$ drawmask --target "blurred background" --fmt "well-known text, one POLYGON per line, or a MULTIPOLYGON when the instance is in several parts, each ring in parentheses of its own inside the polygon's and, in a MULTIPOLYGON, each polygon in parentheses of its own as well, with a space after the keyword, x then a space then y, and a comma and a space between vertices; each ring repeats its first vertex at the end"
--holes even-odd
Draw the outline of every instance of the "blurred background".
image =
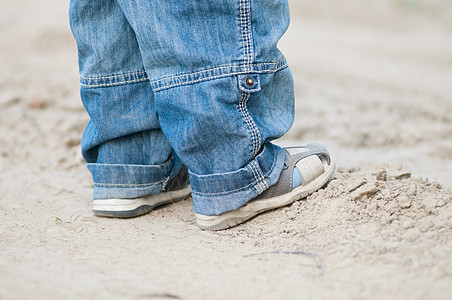
POLYGON ((410 167, 414 173, 451 185, 452 147, 452 1, 393 0, 373 1, 358 1, 348 0, 324 1, 291 1, 292 15, 291 28, 281 43, 295 77, 297 114, 295 125, 286 137, 293 140, 321 140, 328 145, 341 165, 365 166, 369 163, 399 163, 410 167))
MULTIPOLYGON (((291 26, 279 45, 288 60, 294 75, 296 91, 296 116, 294 126, 280 143, 288 144, 320 141, 327 145, 340 166, 362 168, 384 163, 399 164, 409 167, 415 174, 452 186, 452 0, 381 0, 377 1, 339 0, 291 0, 291 26)), ((79 150, 80 137, 88 118, 81 105, 79 94, 76 49, 68 24, 68 1, 56 0, 34 1, 20 0, 12 1, 0 0, 0 167, 4 170, 19 166, 83 171, 79 150)))

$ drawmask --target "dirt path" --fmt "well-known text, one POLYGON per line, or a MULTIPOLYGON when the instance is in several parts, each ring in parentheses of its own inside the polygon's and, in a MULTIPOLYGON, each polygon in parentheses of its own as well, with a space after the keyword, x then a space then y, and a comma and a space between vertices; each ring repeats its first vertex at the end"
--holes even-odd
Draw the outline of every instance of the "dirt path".
POLYGON ((292 26, 281 44, 293 71, 296 84, 297 114, 294 126, 281 144, 321 141, 330 149, 339 167, 336 177, 326 189, 288 207, 262 215, 241 226, 223 232, 203 232, 195 226, 190 200, 164 207, 139 218, 123 221, 91 216, 91 179, 79 155, 80 137, 88 118, 79 101, 76 51, 67 22, 67 2, 55 0, 41 2, 0 0, 0 204, 0 299, 371 299, 449 299, 452 292, 452 123, 452 21, 448 1, 383 1, 365 7, 355 1, 292 1, 292 26))

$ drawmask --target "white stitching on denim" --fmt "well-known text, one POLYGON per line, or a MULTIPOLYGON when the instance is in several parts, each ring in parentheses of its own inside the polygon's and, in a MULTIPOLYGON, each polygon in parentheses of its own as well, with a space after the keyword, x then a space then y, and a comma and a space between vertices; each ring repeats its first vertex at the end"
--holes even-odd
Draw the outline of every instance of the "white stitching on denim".
POLYGON ((260 184, 260 179, 258 174, 254 168, 254 161, 252 161, 249 165, 255 179, 256 185, 261 188, 263 187, 260 184))
POLYGON ((146 71, 142 70, 144 71, 137 71, 125 73, 109 75, 107 76, 100 76, 86 77, 82 75, 80 75, 81 78, 86 79, 109 79, 117 77, 126 76, 133 75, 131 74, 135 74, 137 75, 146 73, 146 71))
POLYGON ((195 80, 167 85, 157 88, 154 89, 154 92, 156 92, 171 88, 178 87, 180 86, 194 84, 205 81, 227 77, 238 74, 236 73, 227 73, 223 74, 209 77, 202 78, 195 80))
POLYGON ((269 188, 268 184, 266 182, 261 169, 259 165, 258 165, 256 161, 257 169, 257 170, 259 174, 261 179, 261 183, 263 187, 263 190, 265 190, 269 188))
POLYGON ((241 37, 242 41, 242 45, 244 50, 244 61, 246 65, 246 69, 249 70, 251 69, 250 65, 253 61, 254 55, 254 50, 252 38, 251 23, 251 5, 250 0, 239 0, 239 8, 240 12, 239 17, 241 37))
MULTIPOLYGON (((287 67, 287 63, 284 57, 277 61, 270 63, 261 63, 249 65, 226 65, 190 73, 181 73, 161 78, 156 80, 152 80, 151 83, 154 86, 161 86, 154 88, 155 93, 156 92, 171 88, 187 85, 194 84, 205 81, 243 74, 247 74, 251 72, 259 74, 275 73, 287 67), (203 76, 203 74, 213 73, 211 72, 225 72, 225 73, 213 76, 208 76, 194 80, 190 80, 169 84, 165 84, 165 81, 172 81, 192 76, 203 76), (239 69, 239 71, 231 72, 227 72, 228 69, 239 69)), ((140 78, 118 82, 97 84, 90 84, 80 83, 82 87, 89 88, 104 87, 120 85, 130 83, 143 82, 149 80, 149 78, 140 78)), ((139 71, 135 72, 99 77, 85 77, 80 75, 80 77, 87 80, 106 79, 110 79, 133 74, 142 74, 147 73, 144 71, 139 71)))
POLYGON ((133 168, 150 169, 156 169, 156 168, 160 170, 162 167, 166 167, 170 165, 170 162, 164 162, 163 164, 157 165, 148 165, 138 164, 134 165, 126 164, 122 164, 102 163, 103 164, 95 163, 87 163, 87 166, 90 167, 102 166, 103 167, 107 166, 108 167, 128 167, 132 166, 133 168))
POLYGON ((238 105, 239 110, 241 113, 248 127, 251 132, 252 144, 252 159, 256 156, 260 149, 261 143, 261 135, 255 123, 250 115, 246 106, 247 103, 250 97, 250 93, 242 93, 242 95, 238 105))
MULTIPOLYGON (((197 72, 178 75, 173 76, 151 81, 151 85, 158 85, 162 84, 164 86, 160 87, 154 88, 154 92, 156 92, 180 86, 194 84, 205 81, 227 77, 232 76, 250 73, 252 71, 248 71, 230 72, 218 75, 206 77, 194 80, 171 84, 164 84, 163 81, 173 80, 184 77, 188 76, 199 75, 210 72, 229 68, 231 67, 227 66, 223 67, 208 69, 197 72)), ((287 67, 287 63, 285 63, 280 66, 274 69, 270 68, 262 70, 254 70, 253 73, 261 74, 270 73, 275 73, 287 67)), ((283 60, 273 63, 258 64, 257 66, 271 65, 276 66, 283 60)), ((248 66, 230 66, 233 67, 245 68, 248 66)))
MULTIPOLYGON (((238 65, 234 64, 229 64, 227 65, 222 65, 217 67, 206 69, 200 71, 188 73, 179 73, 169 76, 163 77, 157 80, 153 80, 153 82, 170 79, 183 76, 199 74, 216 70, 235 68, 244 68, 248 67, 248 65, 242 64, 238 65)), ((264 67, 273 65, 273 67, 280 65, 278 64, 283 64, 280 66, 287 66, 287 62, 285 61, 285 57, 282 57, 282 58, 275 62, 262 63, 258 63, 251 65, 254 67, 264 67)), ((276 68, 280 70, 280 67, 276 68)), ((242 73, 246 73, 245 71, 242 73)))
POLYGON ((252 182, 246 186, 236 189, 224 192, 210 193, 206 193, 194 191, 192 189, 192 193, 202 195, 222 195, 229 194, 233 192, 237 192, 248 188, 252 186, 257 184, 257 181, 254 181, 252 182))
POLYGON ((261 182, 263 186, 263 190, 265 190, 269 188, 268 184, 265 181, 265 179, 262 173, 262 171, 260 167, 257 163, 256 161, 257 168, 256 166, 256 171, 258 172, 261 179, 261 182))
POLYGON ((253 174, 256 179, 256 189, 258 193, 259 194, 263 192, 264 191, 263 186, 261 182, 261 178, 259 177, 259 173, 256 171, 254 166, 251 166, 251 168, 253 172, 253 174))
MULTIPOLYGON (((247 186, 232 190, 224 192, 211 193, 207 193, 199 192, 192 190, 192 195, 194 192, 194 194, 210 196, 217 195, 224 195, 236 192, 249 188, 249 187, 254 185, 257 184, 257 181, 253 182, 252 182, 249 184, 247 186)), ((264 178, 268 176, 274 169, 276 164, 276 157, 277 153, 276 150, 273 157, 273 161, 272 165, 269 170, 265 175, 264 173, 264 178)))
POLYGON ((152 187, 164 183, 167 179, 159 181, 158 181, 154 183, 134 184, 123 184, 105 183, 98 183, 94 182, 94 185, 98 187, 112 187, 110 186, 117 187, 130 188, 143 186, 152 187))
POLYGON ((262 172, 259 171, 260 168, 256 161, 252 161, 250 164, 250 166, 252 170, 257 182, 257 186, 259 187, 258 192, 259 193, 263 192, 266 188, 266 184, 264 183, 264 179, 262 176, 262 172))
MULTIPOLYGON (((233 73, 227 73, 219 75, 208 77, 203 78, 195 80, 178 83, 162 86, 164 87, 155 88, 154 91, 155 92, 161 91, 167 89, 181 86, 186 85, 194 84, 205 81, 222 78, 231 76, 245 74, 249 72, 235 72, 233 73)), ((256 71, 253 73, 260 73, 258 74, 267 73, 274 73, 288 66, 286 65, 283 66, 277 69, 271 70, 256 71)))
POLYGON ((80 83, 82 87, 93 88, 98 87, 102 87, 115 86, 124 84, 141 82, 148 81, 148 78, 144 78, 140 79, 136 79, 127 81, 116 82, 112 83, 100 84, 90 85, 82 83, 80 83))

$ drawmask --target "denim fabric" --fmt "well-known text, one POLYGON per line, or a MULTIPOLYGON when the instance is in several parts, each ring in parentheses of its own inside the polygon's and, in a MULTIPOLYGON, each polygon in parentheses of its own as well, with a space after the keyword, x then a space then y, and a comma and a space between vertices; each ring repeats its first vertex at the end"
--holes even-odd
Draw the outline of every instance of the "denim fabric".
POLYGON ((94 180, 94 199, 138 197, 162 191, 169 179, 177 173, 183 162, 189 169, 195 213, 216 215, 238 208, 278 181, 285 159, 285 151, 270 142, 283 135, 292 125, 294 110, 293 83, 291 73, 283 56, 276 47, 289 22, 288 5, 286 0, 227 0, 219 1, 197 0, 190 1, 172 0, 135 1, 127 0, 72 0, 70 6, 70 23, 78 48, 82 101, 91 118, 82 138, 82 152, 94 180))

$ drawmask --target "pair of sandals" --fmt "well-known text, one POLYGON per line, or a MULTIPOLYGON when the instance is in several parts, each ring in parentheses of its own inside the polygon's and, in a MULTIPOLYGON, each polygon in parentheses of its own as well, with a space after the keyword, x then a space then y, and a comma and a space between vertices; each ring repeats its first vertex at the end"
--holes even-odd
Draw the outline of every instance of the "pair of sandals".
MULTIPOLYGON (((263 212, 288 205, 296 201, 304 198, 318 190, 328 183, 335 171, 335 165, 326 149, 318 143, 313 143, 305 146, 284 148, 287 154, 283 170, 277 183, 269 188, 245 205, 235 210, 218 215, 212 216, 196 214, 197 225, 203 230, 220 230, 232 227, 244 222, 263 212), (301 184, 294 183, 294 178, 301 176, 301 184)), ((146 214, 156 207, 188 198, 191 192, 189 184, 187 167, 183 166, 178 175, 169 181, 165 192, 134 199, 102 199, 94 200, 93 213, 98 216, 128 218, 146 214)))

